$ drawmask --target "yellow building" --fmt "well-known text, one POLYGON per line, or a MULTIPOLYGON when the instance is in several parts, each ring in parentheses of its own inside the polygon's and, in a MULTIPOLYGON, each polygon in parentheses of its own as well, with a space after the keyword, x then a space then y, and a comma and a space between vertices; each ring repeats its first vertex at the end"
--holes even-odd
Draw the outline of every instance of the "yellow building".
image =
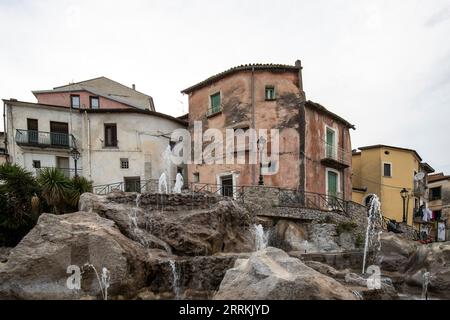
POLYGON ((427 202, 427 197, 426 186, 428 173, 435 172, 427 163, 423 163, 422 159, 415 150, 384 145, 373 145, 359 148, 359 151, 354 151, 352 155, 352 182, 353 186, 352 199, 355 202, 366 205, 369 203, 371 194, 375 194, 380 198, 382 214, 386 217, 401 222, 403 221, 403 199, 400 191, 405 188, 408 192, 403 192, 406 197, 405 202, 405 211, 408 224, 412 226, 414 209, 427 202), (419 174, 419 172, 423 172, 423 175, 419 174))

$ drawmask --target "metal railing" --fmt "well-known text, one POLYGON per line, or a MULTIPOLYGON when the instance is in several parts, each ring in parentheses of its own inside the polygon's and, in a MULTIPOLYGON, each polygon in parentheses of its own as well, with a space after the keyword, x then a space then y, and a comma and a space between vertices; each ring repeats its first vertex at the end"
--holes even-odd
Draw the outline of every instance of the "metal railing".
POLYGON ((347 201, 343 200, 343 195, 340 193, 327 194, 323 194, 298 190, 283 189, 279 189, 278 206, 283 207, 302 207, 328 211, 337 211, 347 213, 347 201))
MULTIPOLYGON (((235 199, 243 203, 247 201, 251 198, 255 199, 255 195, 254 190, 262 189, 266 191, 270 189, 274 194, 274 206, 279 207, 302 208, 307 208, 316 209, 324 211, 331 211, 348 213, 348 201, 342 198, 342 194, 338 193, 325 195, 325 194, 301 191, 268 186, 236 186, 200 183, 187 183, 183 189, 192 192, 214 194, 235 199)), ((115 190, 130 192, 142 192, 159 193, 158 186, 159 180, 155 179, 130 182, 120 182, 104 185, 94 186, 93 191, 95 194, 105 195, 115 190)), ((168 185, 170 193, 173 188, 175 181, 171 181, 168 185)))
POLYGON ((212 107, 208 108, 206 116, 208 117, 213 115, 218 114, 222 112, 222 106, 217 106, 219 107, 214 107, 214 108, 212 107))
POLYGON ((349 152, 344 149, 337 146, 333 144, 330 144, 325 141, 323 141, 324 145, 323 158, 325 159, 329 159, 348 165, 352 164, 351 163, 351 152, 349 152))
POLYGON ((22 145, 44 147, 69 148, 76 148, 76 141, 72 134, 68 134, 62 133, 48 132, 29 130, 16 129, 16 134, 15 139, 17 144, 22 145))
MULTIPOLYGON (((140 193, 144 192, 155 193, 159 193, 159 179, 150 179, 148 180, 124 181, 103 185, 93 186, 93 192, 100 195, 104 195, 116 190, 127 192, 136 192, 140 193)), ((226 197, 232 197, 236 199, 239 198, 242 193, 242 187, 238 187, 200 183, 189 183, 184 185, 183 190, 188 190, 192 192, 202 193, 208 193, 215 194, 226 197)), ((172 191, 175 184, 175 179, 167 182, 169 192, 172 191)), ((163 193, 166 191, 163 187, 163 193)))
POLYGON ((426 195, 426 193, 427 187, 425 182, 423 181, 414 181, 414 183, 413 192, 414 196, 421 197, 426 195))
MULTIPOLYGON (((159 179, 150 179, 148 180, 134 180, 118 182, 109 184, 94 186, 93 189, 93 193, 101 195, 105 195, 116 190, 127 192, 134 192, 143 193, 141 192, 158 193, 159 191, 159 179)), ((167 181, 167 184, 169 192, 174 189, 175 181, 167 181)))

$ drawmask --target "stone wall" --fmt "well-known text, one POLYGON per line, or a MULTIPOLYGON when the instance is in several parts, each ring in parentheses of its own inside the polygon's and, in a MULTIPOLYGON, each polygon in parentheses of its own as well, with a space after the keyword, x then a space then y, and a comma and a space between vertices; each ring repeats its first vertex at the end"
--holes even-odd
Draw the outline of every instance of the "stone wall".
POLYGON ((154 210, 175 211, 181 211, 197 209, 207 209, 216 204, 223 199, 223 197, 214 193, 192 193, 170 194, 144 193, 140 195, 138 200, 138 193, 127 193, 118 191, 120 192, 114 192, 107 195, 108 200, 114 203, 127 204, 134 204, 146 210, 154 210))
POLYGON ((364 240, 367 223, 367 208, 354 202, 345 202, 346 211, 321 210, 316 208, 298 207, 286 207, 283 197, 295 196, 295 191, 292 191, 292 195, 286 194, 290 190, 282 190, 275 188, 260 186, 244 187, 238 199, 248 211, 256 217, 257 223, 261 223, 264 227, 271 234, 269 244, 283 249, 287 251, 318 252, 339 252, 351 250, 360 250, 364 240))

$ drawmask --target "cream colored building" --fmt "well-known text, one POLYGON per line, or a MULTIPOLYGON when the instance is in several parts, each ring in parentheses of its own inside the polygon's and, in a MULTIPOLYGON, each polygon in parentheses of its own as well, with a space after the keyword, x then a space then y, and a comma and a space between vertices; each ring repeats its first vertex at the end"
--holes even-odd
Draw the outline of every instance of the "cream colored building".
POLYGON ((71 154, 75 149, 81 154, 77 163, 77 173, 93 181, 94 185, 128 182, 135 184, 150 179, 158 179, 164 170, 169 171, 172 180, 177 171, 182 169, 163 161, 162 155, 170 144, 170 136, 173 130, 186 127, 186 121, 153 111, 134 108, 122 109, 82 109, 76 110, 62 106, 58 106, 24 102, 13 100, 4 100, 6 111, 7 143, 10 161, 16 163, 33 172, 38 173, 40 169, 47 167, 57 167, 70 176, 75 175, 75 162, 71 154))

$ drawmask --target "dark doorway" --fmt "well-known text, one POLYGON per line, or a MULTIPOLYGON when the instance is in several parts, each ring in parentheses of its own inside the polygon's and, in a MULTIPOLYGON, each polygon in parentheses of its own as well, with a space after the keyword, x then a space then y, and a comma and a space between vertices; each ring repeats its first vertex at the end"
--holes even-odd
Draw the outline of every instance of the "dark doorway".
POLYGON ((141 192, 141 188, 140 177, 124 177, 125 190, 123 191, 128 192, 141 192))
POLYGON ((50 133, 51 145, 60 146, 69 146, 68 125, 68 123, 58 122, 50 122, 50 133))
POLYGON ((28 143, 31 144, 38 144, 38 120, 36 119, 27 119, 27 125, 28 143))
POLYGON ((221 192, 223 196, 232 197, 233 197, 233 179, 231 175, 227 176, 225 176, 221 177, 221 192))

